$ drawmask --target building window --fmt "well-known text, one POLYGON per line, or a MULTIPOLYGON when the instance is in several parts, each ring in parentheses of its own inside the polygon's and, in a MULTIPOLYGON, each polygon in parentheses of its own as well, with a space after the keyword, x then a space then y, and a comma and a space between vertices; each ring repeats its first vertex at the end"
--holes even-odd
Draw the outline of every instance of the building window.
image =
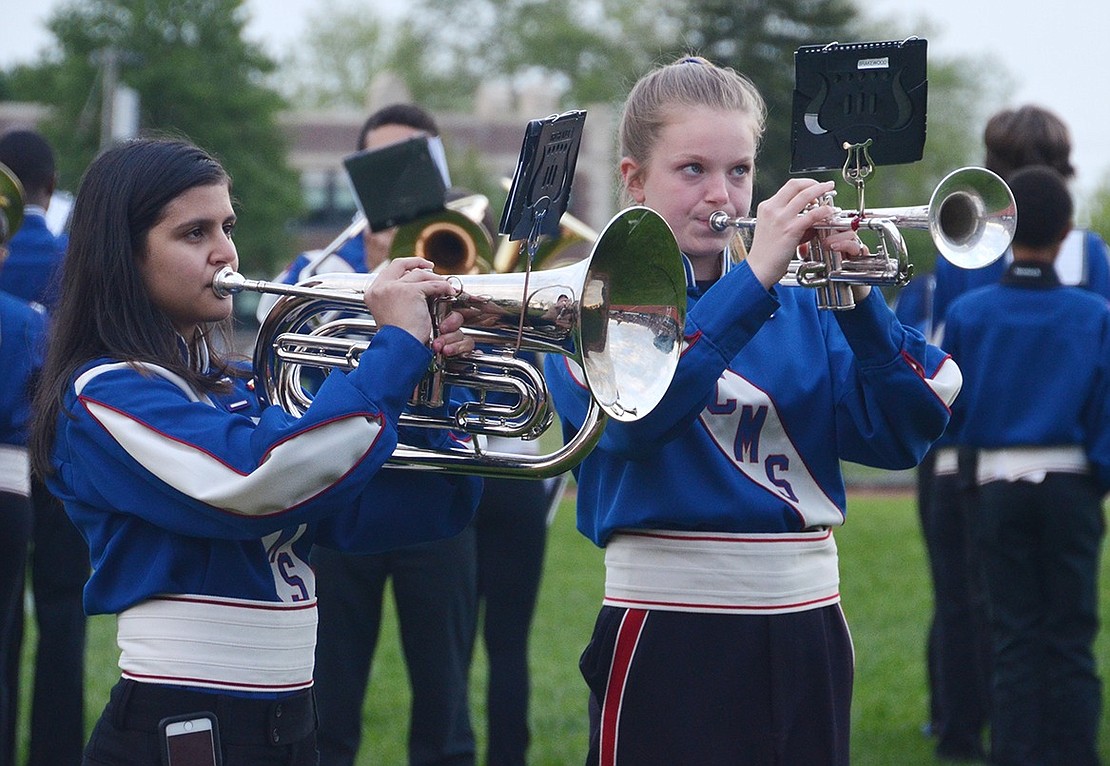
POLYGON ((306 211, 301 225, 308 226, 319 226, 346 225, 354 215, 357 209, 354 197, 345 174, 335 170, 306 170, 301 173, 301 189, 306 211))

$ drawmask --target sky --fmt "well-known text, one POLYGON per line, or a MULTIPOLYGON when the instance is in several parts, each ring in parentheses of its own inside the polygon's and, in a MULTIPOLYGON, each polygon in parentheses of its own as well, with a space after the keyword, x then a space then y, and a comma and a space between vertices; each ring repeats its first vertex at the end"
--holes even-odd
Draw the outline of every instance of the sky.
MULTIPOLYGON (((1074 163, 1078 169, 1075 190, 1081 195, 1110 176, 1110 100, 1101 81, 1110 57, 1107 35, 1110 30, 1110 3, 1100 0, 1064 0, 1035 6, 1026 0, 865 0, 869 19, 876 22, 891 21, 891 39, 910 33, 928 39, 930 55, 956 56, 987 55, 998 61, 1016 86, 1008 105, 1034 103, 1054 111, 1071 127, 1074 163)), ((34 0, 30 2, 10 2, 0 18, 0 67, 30 62, 52 42, 44 21, 64 0, 34 0)), ((327 5, 319 0, 246 0, 250 20, 246 32, 275 55, 298 40, 306 18, 327 5)), ((406 0, 360 0, 383 16, 397 13, 406 0)), ((346 0, 345 5, 357 4, 355 0, 346 0)))

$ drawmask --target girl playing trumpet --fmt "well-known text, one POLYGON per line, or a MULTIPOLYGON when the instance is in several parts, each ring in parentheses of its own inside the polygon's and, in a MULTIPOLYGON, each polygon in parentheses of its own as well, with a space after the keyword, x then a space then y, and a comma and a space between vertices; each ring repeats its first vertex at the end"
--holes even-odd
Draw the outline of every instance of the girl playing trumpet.
MULTIPOLYGON (((841 459, 887 468, 913 467, 943 430, 961 381, 957 367, 919 334, 899 323, 877 290, 853 285, 856 309, 842 312, 819 311, 813 290, 778 285, 796 251, 833 210, 811 204, 833 189, 833 183, 794 177, 758 207, 754 240, 745 258, 708 221, 714 211, 745 217, 751 205, 754 163, 766 113, 763 100, 747 78, 695 56, 650 71, 631 90, 622 114, 620 174, 630 200, 658 211, 670 225, 685 257, 689 309, 684 351, 675 377, 660 406, 637 423, 610 422, 598 447, 578 469, 578 528, 606 552, 606 597, 580 667, 591 692, 590 764, 847 764, 853 650, 839 602, 838 568, 833 529, 844 522, 846 502, 841 459)), ((559 359, 548 365, 558 410, 570 427, 581 420, 588 402, 580 371, 559 359)), ((853 232, 822 233, 823 244, 849 258, 864 251, 853 232)))

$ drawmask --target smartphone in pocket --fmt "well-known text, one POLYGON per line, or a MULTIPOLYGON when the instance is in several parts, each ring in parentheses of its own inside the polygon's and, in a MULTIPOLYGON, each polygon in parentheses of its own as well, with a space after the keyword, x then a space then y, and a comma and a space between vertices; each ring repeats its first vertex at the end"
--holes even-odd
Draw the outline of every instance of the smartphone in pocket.
POLYGON ((196 713, 164 719, 159 723, 162 736, 164 766, 220 766, 221 762, 217 721, 214 715, 207 713, 196 713))

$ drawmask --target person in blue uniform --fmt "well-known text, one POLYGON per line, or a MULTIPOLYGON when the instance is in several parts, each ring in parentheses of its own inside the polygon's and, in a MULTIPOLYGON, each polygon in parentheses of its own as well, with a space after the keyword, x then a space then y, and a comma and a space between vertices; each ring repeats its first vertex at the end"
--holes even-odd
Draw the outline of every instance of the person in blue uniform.
POLYGON ((42 135, 34 130, 11 130, 0 137, 0 161, 10 169, 20 181, 26 195, 23 222, 9 242, 9 255, 0 274, 0 289, 25 300, 41 303, 49 309, 57 300, 56 282, 65 252, 67 235, 52 232, 47 221, 47 213, 57 186, 57 176, 53 149, 42 135))
MULTIPOLYGON (((57 500, 48 492, 38 476, 31 476, 33 519, 28 566, 36 634, 27 766, 52 766, 78 763, 85 738, 84 716, 86 621, 82 605, 82 591, 88 575, 88 553, 83 540, 57 500)), ((64 258, 67 235, 52 232, 47 219, 56 192, 57 178, 54 150, 42 135, 32 130, 13 130, 0 137, 0 162, 12 170, 22 184, 26 199, 23 222, 9 242, 9 256, 0 271, 0 289, 21 299, 50 309, 56 303, 58 274, 64 258)), ((13 614, 11 626, 18 647, 22 644, 25 616, 22 607, 13 614)), ((19 663, 10 669, 11 684, 18 689, 19 663)))
MULTIPOLYGON (((621 176, 631 201, 656 209, 671 226, 685 259, 688 309, 683 352, 674 379, 658 407, 636 423, 609 423, 598 446, 578 467, 577 528, 605 551, 606 591, 590 644, 579 661, 591 694, 589 764, 724 763, 848 764, 853 651, 841 607, 834 529, 845 521, 846 495, 840 460, 891 468, 912 468, 944 429, 960 382, 959 370, 942 352, 895 318, 879 291, 854 285, 855 310, 820 311, 813 290, 779 285, 797 248, 831 212, 812 203, 833 189, 833 183, 794 177, 758 206, 753 241, 746 257, 708 223, 714 210, 741 217, 750 211, 756 152, 764 126, 765 103, 748 78, 697 56, 651 70, 631 89, 620 122, 621 176)), ((580 373, 568 360, 549 360, 548 369, 558 413, 576 431, 588 404, 580 373)), ((827 246, 850 258, 864 250, 852 231, 823 234, 827 246)))
POLYGON ((232 301, 211 289, 215 272, 237 266, 230 178, 216 159, 187 142, 144 138, 109 149, 89 165, 76 197, 70 240, 31 432, 32 461, 88 542, 93 571, 83 593, 87 612, 116 614, 121 676, 87 744, 87 764, 148 764, 160 762, 160 724, 168 718, 208 713, 216 717, 224 765, 317 763, 312 685, 317 616, 315 575, 307 560, 312 544, 372 552, 454 535, 470 521, 480 493, 480 479, 435 475, 401 493, 382 468, 398 441, 398 416, 436 351, 453 356, 473 349, 454 311, 433 340, 427 300, 455 292, 422 258, 397 259, 366 289, 365 302, 381 326, 356 370, 327 376, 302 418, 259 403, 247 371, 222 355, 232 301))
POLYGON ((1105 531, 1102 502, 1110 483, 1110 306, 1104 298, 1087 290, 1062 285, 1053 264, 1071 226, 1072 202, 1063 177, 1050 167, 1034 166, 1016 172, 1008 179, 1019 210, 1012 262, 1000 283, 970 291, 952 303, 946 315, 943 343, 965 373, 964 391, 953 410, 950 439, 958 446, 976 450, 977 518, 974 528, 986 582, 993 671, 990 737, 992 764, 1096 764, 1102 691, 1092 647, 1098 628, 1097 582, 1100 550, 1105 531))
MULTIPOLYGON (((44 311, 0 290, 0 368, 5 372, 0 378, 0 516, 4 521, 6 553, 0 566, 0 763, 6 766, 15 764, 17 722, 19 709, 19 668, 21 660, 21 632, 24 597, 26 550, 32 534, 33 520, 30 467, 26 442, 30 411, 31 387, 41 365, 46 324, 44 311)), ((0 241, 0 266, 7 252, 4 243, 0 241)))
MULTIPOLYGON (((991 652, 986 605, 986 591, 978 549, 973 540, 977 496, 973 450, 958 450, 947 433, 936 445, 921 470, 920 479, 928 484, 928 506, 924 512, 924 536, 932 574, 935 629, 931 633, 933 653, 930 665, 934 706, 930 713, 937 756, 954 759, 982 759, 991 706, 991 652)), ((1035 165, 1049 166, 1070 182, 1076 172, 1071 160, 1072 145, 1067 125, 1054 113, 1035 104, 1003 109, 991 116, 984 128, 984 166, 1006 180, 1022 168, 1035 165)), ((1060 284, 1080 287, 1110 300, 1110 253, 1105 242, 1093 231, 1072 227, 1061 243, 1053 265, 1060 284)), ((1000 259, 982 269, 962 269, 938 258, 930 317, 935 339, 943 333, 947 308, 961 295, 973 289, 998 283, 1007 274, 1015 256, 1010 249, 1000 259)))
MULTIPOLYGON (((362 713, 380 635, 387 585, 391 586, 412 697, 408 716, 408 762, 414 766, 473 765, 476 745, 470 717, 468 674, 477 616, 476 547, 473 523, 449 538, 359 556, 321 545, 312 551, 311 562, 320 579, 316 693, 320 718, 319 741, 321 766, 351 766, 355 761, 363 735, 362 713)), ((337 253, 321 260, 317 254, 300 255, 279 279, 292 281, 326 271, 376 272, 387 266, 395 229, 364 233, 347 242, 337 253)), ((357 149, 376 149, 395 142, 420 137, 438 138, 437 122, 424 110, 413 104, 394 104, 373 112, 366 120, 357 138, 357 149)), ((422 486, 424 476, 401 470, 389 478, 403 495, 405 486, 422 486)), ((397 723, 404 722, 399 709, 397 723)))
MULTIPOLYGON (((1071 162, 1071 139, 1068 127, 1058 115, 1042 107, 1029 104, 1014 108, 1004 109, 991 116, 984 129, 985 166, 1005 179, 1023 167, 1046 164, 1070 182, 1077 172, 1071 162)), ((1063 241, 1054 266, 1061 283, 1086 288, 1110 299, 1110 252, 1105 241, 1094 231, 1074 226, 1063 241)), ((1001 259, 981 269, 962 269, 938 258, 933 310, 934 323, 941 330, 948 305, 960 295, 973 288, 998 283, 1014 258, 1009 250, 1001 259)))

